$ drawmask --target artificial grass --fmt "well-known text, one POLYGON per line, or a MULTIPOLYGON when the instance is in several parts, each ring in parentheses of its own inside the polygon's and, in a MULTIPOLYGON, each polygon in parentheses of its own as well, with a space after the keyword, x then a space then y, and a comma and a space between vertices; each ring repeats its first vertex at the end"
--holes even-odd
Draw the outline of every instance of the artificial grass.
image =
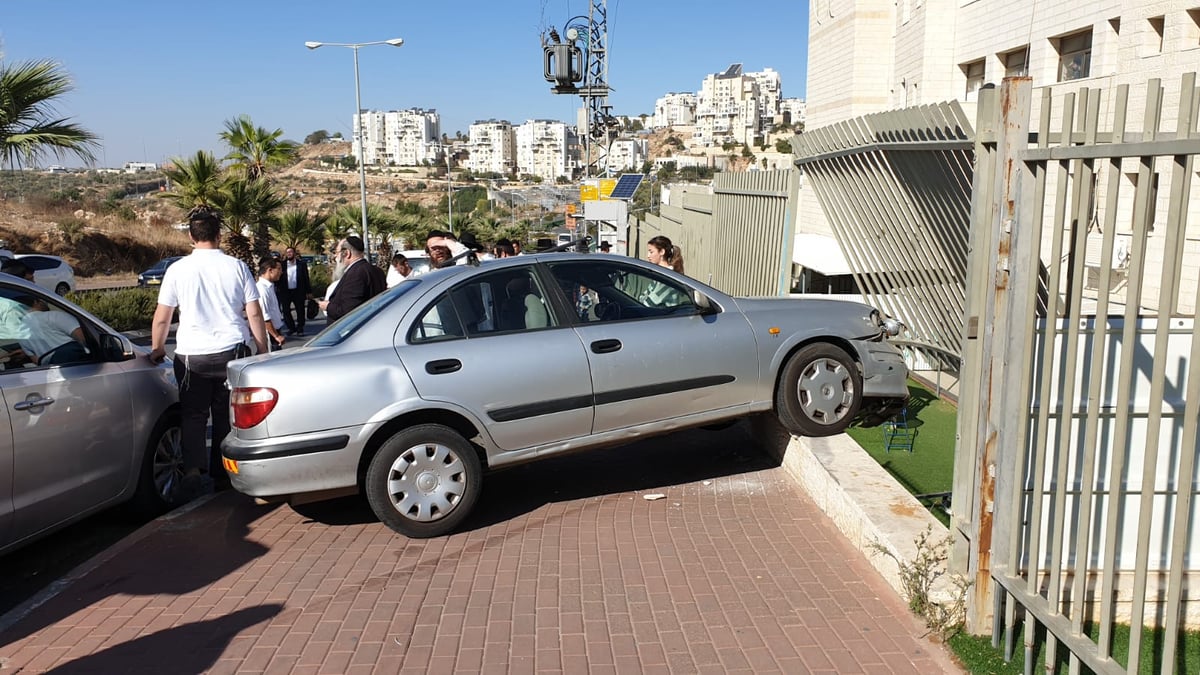
MULTIPOLYGON (((1023 627, 1019 626, 1014 632, 1014 652, 1012 662, 1003 661, 1003 641, 1000 649, 992 649, 990 637, 959 634, 949 640, 949 645, 967 671, 974 674, 1017 675, 1024 672, 1023 627)), ((1148 675, 1168 671, 1160 661, 1163 651, 1163 630, 1143 629, 1140 660, 1138 672, 1148 675)), ((1175 672, 1196 672, 1200 664, 1200 632, 1185 632, 1176 650, 1175 672)), ((1068 651, 1060 646, 1056 653, 1056 662, 1050 670, 1045 668, 1046 639, 1044 629, 1039 629, 1035 638, 1034 671, 1051 673, 1065 673, 1069 671, 1068 651)), ((1112 640, 1113 658, 1123 667, 1127 667, 1130 637, 1130 626, 1114 625, 1112 640)), ((1098 640, 1098 628, 1093 625, 1087 631, 1093 640, 1098 640)), ((1082 667, 1080 672, 1091 673, 1090 669, 1082 667)))
MULTIPOLYGON (((910 395, 907 411, 908 426, 915 432, 912 442, 913 452, 899 450, 885 451, 884 426, 872 428, 851 428, 847 433, 908 490, 916 496, 948 492, 952 490, 957 417, 957 410, 953 405, 941 400, 930 390, 911 380, 908 384, 910 395)), ((934 508, 932 513, 948 526, 949 516, 944 510, 934 508)))

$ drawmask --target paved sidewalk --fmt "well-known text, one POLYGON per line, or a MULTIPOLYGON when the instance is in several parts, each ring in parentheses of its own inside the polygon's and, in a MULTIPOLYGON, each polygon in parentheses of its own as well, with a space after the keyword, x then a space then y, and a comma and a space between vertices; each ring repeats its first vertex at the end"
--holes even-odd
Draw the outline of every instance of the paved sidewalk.
POLYGON ((477 511, 460 534, 429 540, 410 540, 391 533, 356 498, 298 507, 256 505, 242 495, 227 492, 150 524, 80 571, 37 607, 0 619, 0 668, 15 672, 336 673, 423 672, 924 673, 956 670, 942 649, 920 637, 925 631, 861 555, 848 544, 786 473, 753 447, 743 423, 723 432, 689 431, 620 448, 549 460, 489 476, 477 511))

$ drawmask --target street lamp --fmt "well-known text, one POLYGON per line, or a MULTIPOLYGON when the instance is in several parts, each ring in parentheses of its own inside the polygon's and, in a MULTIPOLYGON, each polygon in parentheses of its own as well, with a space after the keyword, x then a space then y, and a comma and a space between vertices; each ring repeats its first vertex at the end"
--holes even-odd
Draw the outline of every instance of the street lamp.
POLYGON ((360 180, 362 238, 364 246, 364 253, 370 262, 369 249, 366 182, 365 177, 365 137, 361 115, 362 111, 361 101, 358 53, 360 47, 385 44, 396 47, 402 46, 404 42, 401 37, 388 40, 357 43, 337 43, 310 41, 306 41, 305 45, 308 49, 313 50, 325 46, 346 47, 352 49, 354 53, 355 88, 356 96, 356 112, 355 119, 358 129, 359 155, 358 160, 360 180))

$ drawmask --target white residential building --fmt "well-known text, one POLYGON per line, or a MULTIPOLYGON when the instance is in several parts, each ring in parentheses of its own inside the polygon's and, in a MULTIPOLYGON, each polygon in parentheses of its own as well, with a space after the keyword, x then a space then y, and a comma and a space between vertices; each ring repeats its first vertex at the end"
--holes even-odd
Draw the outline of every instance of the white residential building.
POLYGON ((638 171, 646 161, 648 154, 648 140, 639 138, 624 138, 615 140, 609 145, 606 165, 609 172, 638 171))
POLYGON ((579 162, 579 144, 575 129, 560 121, 546 120, 529 120, 515 128, 516 168, 517 174, 538 176, 547 182, 555 182, 560 177, 571 178, 579 162))
POLYGON ((650 123, 650 128, 657 129, 681 125, 690 125, 695 124, 697 103, 697 96, 693 93, 676 93, 672 92, 656 100, 654 114, 650 123))
POLYGON ((745 75, 754 79, 757 85, 758 105, 758 131, 766 131, 773 123, 775 117, 778 113, 781 99, 781 78, 779 73, 768 67, 761 72, 752 72, 745 75))
POLYGON ((516 147, 514 130, 510 122, 501 120, 488 120, 474 122, 469 128, 467 149, 469 153, 466 163, 468 169, 476 173, 489 173, 512 174, 516 168, 516 147))
MULTIPOLYGON (((123 172, 129 174, 136 173, 157 171, 159 167, 156 163, 148 162, 126 162, 123 167, 123 172)), ((56 168, 60 169, 63 167, 55 167, 53 166, 49 168, 52 173, 56 168)))
POLYGON ((353 151, 355 157, 363 156, 365 165, 417 166, 436 159, 440 133, 440 117, 436 111, 414 108, 409 110, 391 111, 364 111, 355 117, 353 151), (363 127, 364 152, 360 156, 358 125, 363 127))
MULTIPOLYGON (((957 99, 974 125, 976 92, 987 83, 999 84, 1006 75, 1029 75, 1032 79, 1032 119, 1036 125, 1045 89, 1056 100, 1084 88, 1100 88, 1112 97, 1120 84, 1130 85, 1128 110, 1139 119, 1145 108, 1147 79, 1160 77, 1163 90, 1162 129, 1174 129, 1178 116, 1181 81, 1184 73, 1200 70, 1200 12, 1194 0, 1065 0, 1049 4, 1026 0, 859 0, 851 4, 814 0, 810 5, 806 126, 811 130, 868 113, 957 99)), ((803 231, 832 235, 818 203, 809 190, 801 190, 801 222, 803 231)), ((1200 229, 1190 227, 1186 236, 1189 250, 1200 250, 1200 229)), ((1131 194, 1137 171, 1124 171, 1121 195, 1131 194)), ((1100 108, 1102 130, 1111 126, 1111 104, 1100 108)), ((1168 190, 1158 191, 1157 213, 1166 214, 1168 190)), ((1117 223, 1127 222, 1130 205, 1118 202, 1117 223)), ((1155 180, 1167 186, 1169 167, 1156 168, 1155 180)), ((1100 184, 1093 203, 1103 206, 1106 186, 1100 184)), ((1161 252, 1162 237, 1152 237, 1150 244, 1161 252)), ((1190 208, 1200 215, 1200 206, 1193 198, 1190 208)))
POLYGON ((719 74, 710 74, 705 79, 698 97, 696 112, 696 130, 693 137, 703 146, 722 145, 726 143, 752 144, 759 129, 759 99, 758 82, 755 77, 744 74, 742 64, 732 64, 727 70, 719 74))
POLYGON ((798 130, 804 127, 806 123, 806 104, 805 99, 797 98, 784 98, 780 100, 779 109, 779 113, 776 117, 777 123, 781 124, 786 123, 793 125, 793 128, 798 130))

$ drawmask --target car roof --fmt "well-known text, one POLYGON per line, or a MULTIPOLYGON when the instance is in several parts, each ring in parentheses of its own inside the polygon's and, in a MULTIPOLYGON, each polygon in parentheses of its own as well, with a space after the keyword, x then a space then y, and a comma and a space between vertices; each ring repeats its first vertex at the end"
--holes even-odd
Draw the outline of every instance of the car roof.
POLYGON ((39 257, 63 262, 64 260, 62 257, 48 254, 34 253, 24 253, 22 254, 15 254, 14 257, 18 259, 33 257, 39 257))

